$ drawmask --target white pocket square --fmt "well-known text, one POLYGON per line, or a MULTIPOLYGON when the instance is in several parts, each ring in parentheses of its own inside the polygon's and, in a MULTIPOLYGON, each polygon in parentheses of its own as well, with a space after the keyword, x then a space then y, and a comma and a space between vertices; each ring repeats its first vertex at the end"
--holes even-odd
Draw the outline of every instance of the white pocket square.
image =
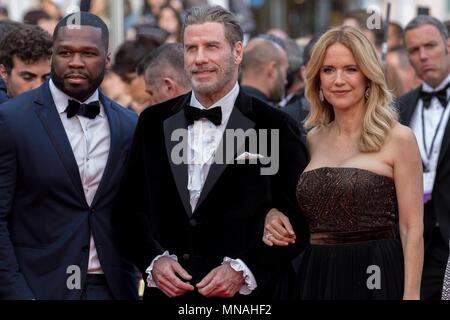
POLYGON ((265 158, 264 156, 260 154, 256 154, 247 152, 244 152, 235 159, 235 160, 239 161, 246 160, 261 159, 265 158))

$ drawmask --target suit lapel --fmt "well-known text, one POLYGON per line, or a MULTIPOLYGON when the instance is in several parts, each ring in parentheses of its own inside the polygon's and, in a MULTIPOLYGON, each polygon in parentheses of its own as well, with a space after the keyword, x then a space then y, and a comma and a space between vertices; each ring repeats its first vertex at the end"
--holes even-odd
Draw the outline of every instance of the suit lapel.
MULTIPOLYGON (((192 215, 189 192, 187 188, 188 184, 188 168, 187 163, 188 141, 187 129, 188 125, 184 113, 184 107, 190 100, 191 95, 189 93, 178 102, 173 108, 175 114, 164 121, 164 137, 167 154, 174 179, 178 192, 184 207, 188 215, 192 215), (175 164, 172 154, 172 150, 182 150, 183 152, 182 156, 183 161, 177 161, 175 164), (182 140, 180 143, 179 136, 174 136, 172 141, 172 136, 178 129, 182 129, 182 140)), ((176 153, 176 157, 181 154, 176 153)))
POLYGON ((121 141, 122 131, 121 124, 119 120, 118 110, 116 105, 112 104, 110 100, 105 97, 100 91, 99 93, 99 98, 109 122, 110 136, 110 145, 107 162, 99 185, 96 193, 92 202, 92 206, 94 206, 100 197, 105 185, 109 185, 108 181, 110 181, 117 166, 117 162, 120 157, 121 149, 121 141))
MULTIPOLYGON (((226 136, 227 130, 232 130, 241 129, 245 132, 249 129, 254 128, 255 125, 253 121, 252 121, 244 115, 252 110, 251 98, 243 93, 241 89, 240 92, 236 100, 236 102, 227 124, 224 134, 217 150, 227 150, 226 146, 232 141, 227 141, 226 136)), ((215 160, 211 165, 196 207, 199 208, 201 204, 206 198, 214 186, 229 163, 232 163, 236 157, 237 152, 243 151, 244 144, 236 145, 236 147, 232 154, 223 153, 223 163, 215 163, 215 160)), ((234 135, 230 136, 234 139, 234 135)))
POLYGON ((443 163, 443 159, 447 152, 450 142, 450 116, 447 121, 444 133, 442 140, 441 147, 439 152, 439 156, 436 170, 436 174, 437 174, 443 170, 440 170, 443 163))
POLYGON ((421 86, 417 87, 419 88, 414 89, 411 93, 410 97, 405 101, 401 107, 401 123, 405 125, 409 126, 413 115, 417 107, 418 102, 419 98, 419 93, 421 89, 421 86))
MULTIPOLYGON (((422 86, 417 87, 410 95, 409 99, 405 100, 401 108, 401 119, 403 123, 409 126, 413 115, 416 109, 417 109, 417 105, 419 100, 419 93, 422 87, 422 86)), ((442 171, 441 168, 443 159, 448 149, 450 142, 450 121, 447 121, 441 146, 439 154, 438 164, 437 165, 436 174, 442 171)))
POLYGON ((84 193, 78 166, 72 150, 71 146, 57 110, 50 92, 48 80, 39 90, 34 102, 34 108, 37 115, 45 129, 61 160, 80 198, 81 202, 87 204, 84 193))

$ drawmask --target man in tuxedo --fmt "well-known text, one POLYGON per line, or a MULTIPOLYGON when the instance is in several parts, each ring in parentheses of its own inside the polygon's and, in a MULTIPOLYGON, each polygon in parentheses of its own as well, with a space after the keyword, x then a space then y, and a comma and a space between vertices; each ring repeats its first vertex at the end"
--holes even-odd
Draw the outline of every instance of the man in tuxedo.
POLYGON ((108 29, 101 19, 89 13, 79 12, 68 16, 61 20, 55 29, 51 70, 51 79, 38 88, 25 93, 3 105, 0 109, 0 299, 137 299, 136 279, 133 265, 118 254, 116 237, 111 226, 111 214, 112 202, 116 195, 137 120, 136 115, 105 97, 98 89, 110 58, 108 51, 108 29))
POLYGON ((424 230, 425 252, 421 294, 423 299, 440 299, 446 263, 449 254, 450 220, 450 152, 449 148, 450 140, 449 110, 448 105, 449 100, 450 70, 450 57, 449 52, 450 42, 446 28, 440 21, 432 17, 422 15, 413 19, 405 28, 404 40, 410 62, 422 82, 421 86, 401 97, 398 102, 402 123, 411 127, 416 136, 421 154, 424 170, 424 230))
POLYGON ((308 230, 297 209, 295 190, 299 176, 306 165, 306 151, 300 140, 298 127, 288 115, 242 92, 237 82, 239 66, 242 60, 242 31, 233 14, 219 6, 194 8, 187 14, 183 30, 184 62, 193 90, 189 93, 147 109, 141 114, 130 155, 130 159, 114 216, 116 229, 121 233, 124 249, 144 275, 148 274, 144 298, 163 299, 167 296, 185 300, 211 298, 275 297, 281 294, 280 278, 284 276, 282 268, 291 263, 287 248, 266 247, 262 241, 265 214, 272 208, 280 210, 297 222, 297 249, 304 247, 309 240, 308 230), (236 132, 253 132, 251 139, 242 139, 233 146, 234 138, 229 136, 236 132), (252 149, 256 142, 264 144, 263 130, 268 131, 268 148, 252 149), (276 169, 272 170, 264 160, 278 157, 276 169))

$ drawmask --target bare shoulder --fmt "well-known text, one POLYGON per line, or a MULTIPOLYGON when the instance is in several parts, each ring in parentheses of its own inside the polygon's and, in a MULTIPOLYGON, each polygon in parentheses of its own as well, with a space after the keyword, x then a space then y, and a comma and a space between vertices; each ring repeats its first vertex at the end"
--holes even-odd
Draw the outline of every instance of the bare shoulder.
POLYGON ((416 138, 412 130, 408 127, 396 122, 392 128, 390 132, 389 136, 386 142, 387 151, 392 155, 393 159, 400 161, 407 159, 415 159, 420 157, 419 149, 417 143, 416 138))
POLYGON ((417 143, 416 140, 415 136, 412 130, 408 127, 399 123, 400 122, 395 122, 391 130, 390 137, 391 142, 394 146, 398 147, 403 145, 403 146, 417 143))

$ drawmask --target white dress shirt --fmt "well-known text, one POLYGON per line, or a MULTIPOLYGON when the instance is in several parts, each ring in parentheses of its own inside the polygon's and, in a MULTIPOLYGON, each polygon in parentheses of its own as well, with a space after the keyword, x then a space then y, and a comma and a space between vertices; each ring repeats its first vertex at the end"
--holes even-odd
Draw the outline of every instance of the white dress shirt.
MULTIPOLYGON (((418 143, 422 161, 429 171, 434 172, 436 171, 440 151, 445 129, 449 118, 450 111, 450 107, 443 108, 437 98, 433 97, 430 104, 429 108, 423 110, 423 103, 421 99, 419 101, 410 123, 411 128, 415 134, 418 143), (422 126, 422 109, 424 113, 424 121, 426 150, 430 152, 433 137, 434 137, 441 116, 443 115, 442 121, 436 136, 431 155, 429 160, 425 150, 422 126)), ((438 91, 444 88, 450 81, 450 73, 436 89, 434 89, 424 82, 422 85, 423 90, 427 92, 438 91)), ((447 102, 450 92, 450 87, 447 91, 447 102)))
MULTIPOLYGON (((189 152, 188 157, 188 188, 190 196, 190 201, 192 212, 194 212, 204 184, 206 180, 210 167, 214 160, 214 154, 219 145, 228 122, 230 116, 234 106, 235 101, 239 93, 239 87, 237 83, 232 90, 208 109, 216 107, 221 107, 222 111, 222 122, 218 127, 204 117, 188 126, 188 148, 189 152)), ((197 99, 193 91, 191 97, 190 106, 200 109, 205 109, 197 99)))
MULTIPOLYGON (((103 175, 108 157, 110 146, 110 132, 109 123, 103 107, 100 103, 100 112, 98 116, 93 119, 76 115, 69 119, 65 111, 68 104, 69 99, 75 100, 67 95, 56 87, 51 79, 49 83, 51 94, 71 146, 77 163, 86 200, 89 206, 91 205, 103 175)), ((99 274, 103 273, 98 257, 93 236, 91 233, 90 242, 88 269, 88 273, 95 274, 99 274)), ((99 94, 97 89, 84 103, 88 103, 99 100, 99 94)))
MULTIPOLYGON (((222 98, 208 108, 221 107, 222 111, 222 120, 221 124, 217 126, 205 118, 200 119, 188 126, 188 183, 187 187, 190 195, 190 203, 192 212, 194 212, 209 171, 210 167, 214 160, 214 154, 219 145, 225 130, 239 92, 239 84, 236 82, 235 86, 222 98)), ((223 263, 229 263, 234 270, 239 272, 242 271, 246 282, 238 292, 245 295, 250 293, 257 287, 256 280, 250 270, 241 259, 233 259, 228 257, 224 257, 223 263)), ((155 287, 156 285, 152 278, 151 272, 154 263, 160 256, 170 256, 172 259, 177 260, 176 255, 170 255, 167 250, 163 255, 157 256, 146 271, 149 275, 147 281, 149 287, 155 287)), ((206 109, 197 99, 194 92, 192 92, 190 103, 191 106, 201 109, 206 109)))

